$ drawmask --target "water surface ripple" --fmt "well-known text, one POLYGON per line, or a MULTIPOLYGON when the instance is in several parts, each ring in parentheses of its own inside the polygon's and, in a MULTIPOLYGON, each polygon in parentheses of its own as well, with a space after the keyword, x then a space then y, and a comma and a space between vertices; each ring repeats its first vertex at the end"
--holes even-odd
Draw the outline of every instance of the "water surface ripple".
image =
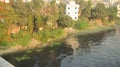
POLYGON ((82 45, 78 50, 71 55, 68 56, 61 61, 61 66, 59 67, 120 67, 120 30, 118 29, 110 31, 107 32, 92 34, 85 36, 78 36, 79 38, 80 45, 82 45))

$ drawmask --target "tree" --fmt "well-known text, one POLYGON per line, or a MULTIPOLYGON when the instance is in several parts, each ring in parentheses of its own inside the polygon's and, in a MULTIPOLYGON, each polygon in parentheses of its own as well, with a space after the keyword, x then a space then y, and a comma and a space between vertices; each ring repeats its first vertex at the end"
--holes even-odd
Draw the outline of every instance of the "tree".
POLYGON ((66 15, 61 15, 57 21, 58 25, 59 26, 64 28, 65 27, 71 27, 72 25, 72 18, 66 15))
POLYGON ((44 1, 42 0, 33 0, 32 4, 33 2, 33 9, 37 10, 35 9, 40 8, 44 5, 44 1))
POLYGON ((98 19, 105 20, 103 19, 107 16, 107 12, 104 4, 100 3, 99 2, 93 10, 92 8, 91 14, 91 18, 94 19, 98 19))
POLYGON ((14 10, 11 6, 11 5, 4 3, 0 2, 0 18, 4 18, 3 19, 6 24, 16 23, 17 19, 17 16, 14 10))
POLYGON ((12 5, 15 11, 19 18, 18 23, 17 24, 21 27, 22 26, 26 26, 28 24, 29 20, 29 19, 27 18, 32 17, 32 9, 31 11, 30 6, 30 4, 28 9, 28 5, 26 6, 27 5, 19 0, 18 1, 13 3, 12 5))
POLYGON ((59 7, 59 13, 60 15, 64 15, 65 13, 65 4, 60 4, 59 7))
POLYGON ((117 15, 117 8, 115 7, 111 7, 107 9, 108 11, 108 17, 109 21, 115 20, 117 17, 116 13, 117 15))
POLYGON ((81 17, 83 17, 89 19, 91 16, 91 2, 88 2, 88 5, 83 9, 81 13, 81 17))
POLYGON ((55 2, 56 4, 56 0, 52 0, 50 3, 50 4, 52 7, 56 5, 55 2))
POLYGON ((78 20, 75 25, 75 28, 79 30, 86 28, 90 27, 89 26, 88 22, 84 21, 86 20, 79 19, 78 20))
POLYGON ((79 11, 80 16, 81 15, 81 11, 87 6, 88 2, 84 0, 75 0, 77 4, 81 5, 80 6, 79 11))

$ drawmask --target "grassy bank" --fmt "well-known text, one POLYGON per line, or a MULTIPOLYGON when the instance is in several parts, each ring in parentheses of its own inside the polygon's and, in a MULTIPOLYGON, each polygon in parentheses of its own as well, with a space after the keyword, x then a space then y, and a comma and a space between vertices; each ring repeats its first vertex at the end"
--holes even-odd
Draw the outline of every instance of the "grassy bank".
MULTIPOLYGON (((97 32, 113 29, 119 27, 119 26, 117 23, 116 25, 111 23, 105 24, 107 25, 101 25, 103 26, 95 25, 98 23, 88 23, 88 25, 86 24, 82 24, 86 26, 83 26, 78 29, 71 27, 73 28, 66 28, 58 30, 57 29, 55 30, 51 31, 53 32, 49 31, 47 31, 43 32, 45 31, 38 33, 40 34, 36 34, 39 36, 34 36, 35 38, 34 40, 33 38, 29 44, 28 43, 30 36, 28 34, 27 36, 20 39, 18 39, 20 40, 13 43, 19 42, 20 43, 24 42, 23 43, 25 44, 21 45, 14 45, 10 46, 6 45, 11 43, 2 42, 3 44, 7 44, 5 45, 4 45, 0 51, 0 55, 7 53, 12 53, 18 51, 22 51, 30 49, 38 48, 42 48, 49 45, 52 46, 54 46, 54 42, 56 41, 60 41, 63 40, 63 39, 73 35, 83 35, 97 32), (49 38, 49 37, 53 36, 54 36, 53 38, 49 38), (43 42, 40 42, 42 38, 43 42), (26 41, 26 37, 27 39, 28 41, 26 41), (45 36, 40 36, 43 35, 45 36), (29 37, 27 37, 28 35, 29 37), (56 31, 57 30, 57 33, 56 31), (26 45, 27 44, 29 45, 26 45)), ((15 35, 14 37, 16 37, 15 35)))

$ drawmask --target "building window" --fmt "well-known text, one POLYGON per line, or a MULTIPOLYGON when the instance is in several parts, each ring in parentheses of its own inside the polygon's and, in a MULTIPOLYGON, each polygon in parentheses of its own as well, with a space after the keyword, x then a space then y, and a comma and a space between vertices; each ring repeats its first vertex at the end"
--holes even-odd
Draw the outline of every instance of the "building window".
POLYGON ((70 14, 68 11, 68 16, 70 14))
POLYGON ((77 12, 74 13, 77 14, 77 12))
POLYGON ((74 18, 77 19, 77 17, 74 18))
POLYGON ((77 7, 74 8, 77 9, 77 7))
POLYGON ((68 9, 70 9, 69 6, 68 9))

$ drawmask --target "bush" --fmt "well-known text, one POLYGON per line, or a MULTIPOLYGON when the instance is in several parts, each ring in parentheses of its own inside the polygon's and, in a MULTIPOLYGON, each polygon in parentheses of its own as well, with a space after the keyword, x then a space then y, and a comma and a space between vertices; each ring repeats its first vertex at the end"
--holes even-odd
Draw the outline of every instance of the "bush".
POLYGON ((80 19, 76 22, 75 27, 76 29, 80 30, 88 27, 90 25, 84 20, 80 20, 80 19))
POLYGON ((20 33, 16 34, 15 34, 11 37, 14 39, 14 43, 24 46, 28 45, 31 41, 31 37, 30 33, 24 32, 26 31, 21 31, 20 33))
POLYGON ((4 41, 0 41, 0 46, 8 46, 9 45, 8 42, 4 41))
POLYGON ((8 48, 12 46, 17 45, 15 43, 7 41, 0 41, 0 50, 8 48))
POLYGON ((52 38, 56 38, 60 37, 63 33, 63 30, 60 28, 56 29, 54 29, 50 31, 52 36, 52 38))
POLYGON ((111 8, 107 8, 108 12, 108 17, 109 21, 111 21, 116 20, 117 16, 116 13, 117 15, 117 8, 115 7, 109 7, 111 8))
POLYGON ((14 58, 17 62, 21 62, 22 61, 31 59, 29 56, 25 55, 24 55, 20 57, 16 57, 14 58))
POLYGON ((72 25, 72 18, 66 15, 61 15, 57 21, 58 25, 59 26, 64 28, 65 27, 71 27, 72 25))
POLYGON ((107 15, 108 11, 107 13, 107 9, 106 9, 104 4, 102 3, 98 3, 95 7, 95 8, 91 10, 91 19, 99 19, 104 20, 107 15))
POLYGON ((59 28, 55 29, 48 30, 42 31, 41 31, 34 33, 33 36, 34 38, 42 42, 44 42, 48 41, 49 38, 56 38, 60 37, 63 33, 63 30, 59 28))

